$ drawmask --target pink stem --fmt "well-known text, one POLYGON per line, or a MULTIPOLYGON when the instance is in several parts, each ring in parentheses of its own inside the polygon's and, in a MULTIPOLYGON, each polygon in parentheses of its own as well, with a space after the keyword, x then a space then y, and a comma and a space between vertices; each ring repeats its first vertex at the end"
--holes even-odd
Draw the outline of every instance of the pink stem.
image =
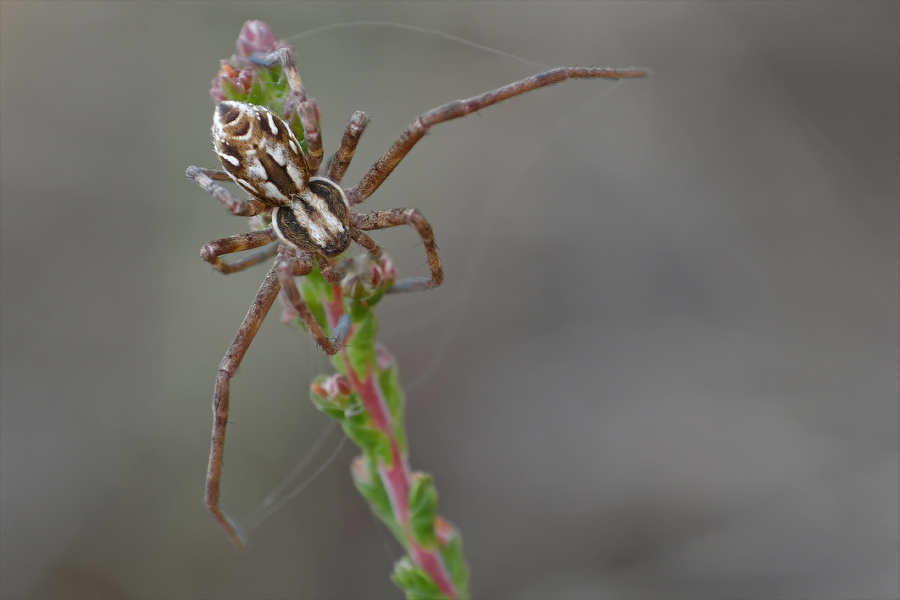
MULTIPOLYGON (((390 441, 392 457, 391 466, 378 459, 378 467, 379 473, 389 497, 395 519, 403 529, 409 553, 414 563, 430 575, 440 588, 442 594, 450 598, 457 598, 458 594, 448 572, 442 557, 436 549, 428 550, 419 545, 412 534, 409 520, 409 495, 412 483, 412 475, 407 458, 401 451, 395 435, 390 412, 376 377, 372 373, 371 365, 366 365, 366 376, 364 380, 359 379, 348 358, 346 352, 342 350, 341 355, 344 361, 351 385, 360 396, 372 420, 372 425, 387 436, 390 441)), ((333 328, 344 312, 341 287, 336 283, 333 287, 333 302, 326 304, 330 326, 333 328)))

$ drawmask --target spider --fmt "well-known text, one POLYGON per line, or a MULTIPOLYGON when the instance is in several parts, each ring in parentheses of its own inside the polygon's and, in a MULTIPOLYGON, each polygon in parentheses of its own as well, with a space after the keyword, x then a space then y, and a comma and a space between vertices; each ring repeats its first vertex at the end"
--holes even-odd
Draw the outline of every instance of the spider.
POLYGON ((525 92, 573 78, 630 78, 647 76, 645 70, 580 67, 558 67, 465 100, 457 100, 423 113, 411 124, 353 188, 342 189, 341 182, 369 118, 362 112, 353 113, 334 158, 323 169, 317 105, 307 98, 297 69, 293 48, 284 47, 269 53, 252 55, 251 61, 264 66, 281 63, 292 94, 285 106, 299 115, 308 149, 305 155, 292 130, 280 117, 265 107, 227 100, 216 105, 212 130, 214 147, 224 170, 189 167, 185 175, 237 216, 271 215, 271 223, 265 228, 208 242, 201 250, 201 258, 226 275, 276 257, 217 372, 213 403, 214 420, 205 491, 205 505, 238 548, 243 546, 238 533, 218 507, 219 488, 229 407, 229 384, 280 290, 319 346, 329 356, 338 352, 348 327, 340 323, 329 338, 302 299, 294 278, 310 274, 317 263, 326 282, 338 283, 344 272, 337 260, 354 241, 378 259, 382 249, 365 232, 411 224, 422 240, 431 276, 397 280, 390 292, 427 290, 443 283, 443 272, 432 227, 416 208, 399 208, 360 213, 351 209, 373 194, 432 125, 455 119, 525 92), (249 194, 249 199, 237 199, 216 181, 232 181, 249 194), (247 250, 255 251, 229 263, 221 256, 247 250))

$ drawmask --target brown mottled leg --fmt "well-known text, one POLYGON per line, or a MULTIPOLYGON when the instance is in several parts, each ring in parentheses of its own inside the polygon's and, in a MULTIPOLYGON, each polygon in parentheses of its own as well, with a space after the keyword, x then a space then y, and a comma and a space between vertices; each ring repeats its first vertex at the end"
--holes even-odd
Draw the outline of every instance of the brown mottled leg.
POLYGON ((224 172, 192 166, 186 170, 186 176, 210 194, 233 214, 239 216, 255 216, 268 208, 264 203, 254 199, 238 200, 226 189, 213 181, 229 179, 220 175, 224 172))
POLYGON ((403 133, 400 137, 370 169, 363 178, 358 186, 348 191, 347 196, 352 206, 365 200, 377 189, 411 149, 433 125, 460 117, 507 99, 544 86, 555 84, 570 78, 601 78, 614 79, 644 77, 648 74, 646 70, 634 69, 610 69, 587 67, 559 67, 535 75, 468 99, 451 102, 431 110, 418 117, 403 133))
POLYGON ((358 229, 354 229, 350 231, 352 239, 367 250, 372 257, 372 258, 377 259, 381 257, 382 251, 378 244, 370 237, 358 229))
POLYGON ((228 181, 233 181, 230 175, 226 171, 218 169, 211 169, 199 167, 198 168, 202 173, 215 180, 228 181))
MULTIPOLYGON (((315 175, 322 161, 323 151, 319 126, 318 111, 315 101, 307 98, 296 65, 296 60, 293 48, 285 47, 267 54, 256 53, 250 57, 251 61, 267 66, 277 62, 281 63, 295 100, 296 111, 303 128, 308 151, 307 162, 311 175, 315 175)), ((288 103, 285 108, 289 108, 288 103)))
POLYGON ((296 284, 294 277, 306 276, 314 269, 313 257, 307 253, 294 256, 279 255, 276 265, 277 276, 281 284, 284 295, 290 305, 297 313, 307 330, 314 338, 319 346, 327 355, 331 356, 337 353, 346 331, 340 335, 330 338, 326 335, 321 326, 312 314, 302 297, 296 284))
POLYGON ((416 229, 423 242, 431 274, 430 278, 424 277, 403 279, 395 283, 391 290, 396 292, 429 289, 442 284, 443 274, 433 231, 430 225, 416 208, 402 209, 398 208, 372 212, 367 214, 351 213, 351 226, 364 231, 382 229, 408 224, 413 225, 416 229))
POLYGON ((340 184, 347 169, 352 159, 359 140, 369 120, 366 114, 362 112, 355 112, 351 117, 344 134, 340 146, 330 164, 327 175, 329 179, 338 184, 340 184))
POLYGON ((274 266, 268 273, 255 299, 243 321, 232 343, 220 364, 216 380, 213 407, 214 419, 206 484, 205 501, 207 508, 238 548, 243 546, 242 541, 233 527, 220 510, 218 506, 220 481, 226 429, 228 420, 230 379, 234 376, 246 352, 279 291, 280 286, 274 266))
POLYGON ((252 266, 259 264, 276 255, 281 243, 276 241, 255 251, 250 253, 231 263, 232 272, 240 271, 252 266))
POLYGON ((227 274, 239 271, 261 262, 267 258, 272 256, 277 252, 278 244, 274 244, 270 247, 243 257, 231 263, 225 261, 219 256, 260 247, 275 241, 277 237, 272 228, 268 227, 266 229, 239 234, 206 243, 201 250, 201 258, 209 263, 220 272, 227 274))
POLYGON ((346 267, 342 264, 336 265, 333 260, 320 255, 315 258, 321 273, 326 282, 334 284, 340 282, 346 273, 346 267))

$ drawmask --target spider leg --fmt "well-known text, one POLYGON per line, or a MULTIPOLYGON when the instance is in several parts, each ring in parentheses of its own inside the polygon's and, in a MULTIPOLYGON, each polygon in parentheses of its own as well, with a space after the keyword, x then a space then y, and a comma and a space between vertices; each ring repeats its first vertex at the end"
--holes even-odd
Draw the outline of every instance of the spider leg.
POLYGON ((230 263, 220 258, 223 255, 260 247, 275 241, 277 237, 273 229, 269 227, 262 230, 238 234, 206 243, 201 250, 201 258, 212 265, 216 269, 224 274, 228 274, 242 270, 259 263, 269 257, 273 256, 277 251, 279 244, 274 244, 270 247, 250 254, 230 263))
POLYGON ((276 255, 281 241, 277 241, 263 247, 242 257, 230 264, 232 268, 231 272, 236 272, 261 263, 276 255))
POLYGON ((384 181, 412 148, 433 125, 461 117, 504 100, 544 86, 555 84, 570 78, 604 78, 613 79, 643 77, 647 75, 647 71, 638 69, 611 69, 587 67, 558 67, 535 75, 468 99, 451 102, 431 110, 421 115, 402 133, 400 137, 370 169, 357 186, 346 193, 351 206, 360 203, 370 196, 384 181))
POLYGON ((381 257, 382 251, 378 244, 371 238, 360 230, 358 229, 351 229, 351 235, 352 239, 357 242, 360 246, 364 247, 372 257, 372 258, 377 259, 381 257))
POLYGON ((335 328, 335 336, 330 338, 326 335, 321 326, 310 311, 298 289, 294 277, 304 276, 310 273, 314 267, 314 260, 311 254, 303 253, 299 255, 287 256, 281 253, 276 261, 275 270, 285 297, 290 305, 297 313, 307 330, 314 338, 319 346, 327 355, 332 356, 339 351, 341 343, 347 332, 345 328, 335 328))
POLYGON ((337 266, 332 259, 319 255, 316 258, 323 278, 329 283, 339 283, 343 278, 346 273, 346 266, 342 264, 337 266))
POLYGON ((327 177, 335 183, 340 184, 347 169, 352 159, 359 140, 363 132, 369 121, 368 116, 362 112, 355 112, 351 117, 344 134, 340 145, 328 168, 327 177))
POLYGON ((201 167, 191 166, 186 170, 186 176, 210 194, 233 214, 239 216, 254 216, 269 208, 260 201, 253 199, 240 200, 236 198, 226 189, 213 181, 217 179, 222 180, 219 171, 199 168, 201 167))
POLYGON ((226 171, 218 169, 212 169, 197 167, 202 173, 215 180, 232 181, 231 177, 226 171))
POLYGON ((406 278, 397 282, 390 289, 396 292, 422 290, 433 288, 441 284, 443 279, 443 273, 434 234, 431 226, 418 210, 413 208, 407 209, 398 208, 378 211, 366 214, 351 212, 351 224, 354 228, 365 231, 389 228, 406 224, 414 226, 423 242, 428 263, 431 273, 431 277, 406 278))
POLYGON ((318 108, 314 100, 308 100, 297 69, 294 50, 290 47, 284 47, 267 54, 255 53, 250 57, 250 61, 267 67, 275 62, 281 63, 291 89, 296 100, 296 113, 299 118, 303 128, 308 151, 307 161, 311 175, 316 175, 322 162, 323 151, 319 127, 318 108))
POLYGON ((243 321, 233 341, 220 364, 216 380, 213 406, 214 420, 206 482, 205 501, 208 510, 239 549, 244 545, 234 528, 219 509, 218 505, 225 436, 228 419, 230 379, 234 376, 246 352, 279 291, 280 286, 274 265, 266 276, 253 303, 243 321))

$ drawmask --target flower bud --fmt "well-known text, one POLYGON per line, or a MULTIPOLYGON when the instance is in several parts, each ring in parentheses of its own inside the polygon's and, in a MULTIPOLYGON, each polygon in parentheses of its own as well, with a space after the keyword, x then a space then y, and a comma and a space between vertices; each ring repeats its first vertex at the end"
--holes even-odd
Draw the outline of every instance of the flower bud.
POLYGON ((381 342, 376 342, 375 348, 376 350, 376 359, 379 370, 384 371, 393 367, 395 363, 395 359, 389 352, 385 346, 381 342))
POLYGON ((437 516, 434 523, 435 534, 440 545, 442 547, 446 546, 458 533, 456 529, 446 519, 441 516, 437 516))
POLYGON ((230 59, 221 61, 220 71, 212 82, 210 93, 213 100, 217 103, 227 99, 232 100, 245 101, 247 96, 251 89, 254 77, 258 76, 256 68, 248 59, 254 52, 268 53, 288 45, 277 39, 269 26, 261 21, 247 21, 243 25, 236 43, 238 54, 232 55, 230 59))
POLYGON ((244 22, 236 44, 240 56, 249 57, 256 52, 268 53, 286 46, 287 45, 277 39, 271 29, 266 23, 256 20, 244 22))

